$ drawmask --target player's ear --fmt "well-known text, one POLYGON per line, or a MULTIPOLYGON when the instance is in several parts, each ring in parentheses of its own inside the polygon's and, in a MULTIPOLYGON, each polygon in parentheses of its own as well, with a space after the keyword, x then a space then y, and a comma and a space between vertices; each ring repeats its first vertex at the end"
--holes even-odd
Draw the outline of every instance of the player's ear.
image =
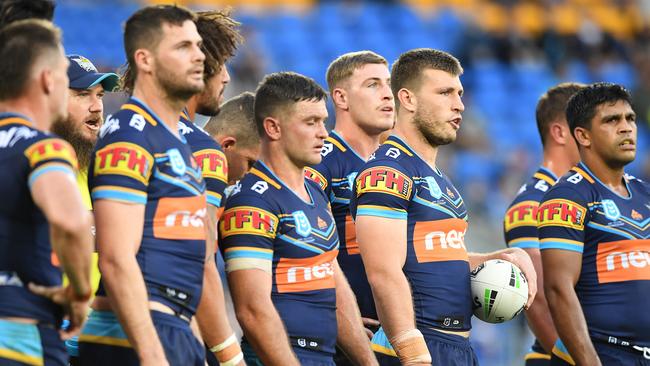
POLYGON ((152 71, 153 58, 151 53, 148 49, 139 48, 134 53, 134 60, 136 64, 137 69, 143 71, 147 73, 151 73, 152 71))
POLYGON ((591 137, 588 129, 586 129, 582 127, 576 127, 574 131, 574 134, 576 139, 579 146, 588 147, 592 146, 591 145, 591 137))
POLYGON ((331 95, 332 101, 335 107, 343 110, 347 110, 349 109, 348 100, 347 94, 345 90, 340 88, 335 88, 331 93, 331 95))
POLYGON ((229 149, 234 148, 237 141, 235 137, 231 136, 224 136, 219 142, 223 149, 225 150, 229 149))
POLYGON ((279 120, 273 117, 266 117, 263 121, 263 125, 265 132, 267 136, 271 141, 275 141, 280 139, 281 135, 281 130, 279 120))
POLYGON ((42 89, 42 91, 46 94, 51 94, 54 88, 54 78, 52 72, 53 71, 49 68, 46 67, 41 69, 39 77, 40 85, 42 89))
POLYGON ((403 108, 410 112, 415 112, 417 105, 417 100, 414 94, 409 90, 405 88, 401 88, 397 93, 397 97, 399 101, 401 108, 403 108))
POLYGON ((549 137, 554 140, 557 144, 562 145, 567 144, 568 140, 573 138, 570 133, 570 130, 565 126, 558 122, 551 122, 549 129, 549 137))

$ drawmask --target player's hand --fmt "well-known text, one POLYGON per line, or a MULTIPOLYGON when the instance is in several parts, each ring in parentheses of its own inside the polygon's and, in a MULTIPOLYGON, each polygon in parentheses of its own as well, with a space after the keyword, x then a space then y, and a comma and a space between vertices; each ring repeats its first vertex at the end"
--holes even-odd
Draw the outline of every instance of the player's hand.
POLYGON ((528 284, 528 300, 525 306, 527 310, 533 303, 537 290, 537 275, 530 257, 523 249, 517 248, 510 248, 501 255, 501 259, 506 260, 516 265, 520 269, 527 280, 528 284))
POLYGON ((374 334, 380 326, 380 322, 378 320, 370 318, 362 317, 362 321, 364 326, 364 329, 369 339, 371 340, 374 335, 374 334))
POLYGON ((71 286, 65 287, 58 286, 52 287, 46 287, 29 283, 28 288, 34 293, 40 296, 46 297, 55 303, 62 306, 67 317, 70 322, 69 327, 65 330, 60 330, 59 332, 62 339, 66 340, 78 334, 86 319, 87 312, 89 308, 89 298, 81 299, 75 298, 71 286))

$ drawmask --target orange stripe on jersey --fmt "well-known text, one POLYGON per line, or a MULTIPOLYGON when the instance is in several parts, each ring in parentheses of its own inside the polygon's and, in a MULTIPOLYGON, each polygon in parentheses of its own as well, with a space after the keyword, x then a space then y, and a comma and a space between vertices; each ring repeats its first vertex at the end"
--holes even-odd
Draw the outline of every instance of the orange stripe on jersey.
POLYGON ((276 182, 265 174, 256 168, 251 168, 249 172, 261 178, 265 181, 270 184, 277 189, 281 189, 281 186, 276 182))
POLYGON ((153 221, 153 233, 155 238, 178 240, 205 240, 206 236, 206 232, 204 222, 207 210, 207 204, 205 196, 182 197, 170 197, 160 198, 153 221))
POLYGON ((538 172, 533 175, 534 179, 535 178, 543 180, 552 186, 555 185, 556 181, 553 179, 542 173, 538 172))
POLYGON ((413 155, 409 150, 397 142, 390 140, 388 140, 384 142, 384 144, 388 144, 396 147, 409 156, 412 157, 413 155))
POLYGON ((154 126, 158 125, 157 124, 157 121, 147 112, 143 109, 136 105, 132 104, 125 104, 120 108, 123 109, 130 110, 140 115, 145 118, 148 122, 154 126))
POLYGON ((275 277, 278 293, 301 292, 325 289, 331 288, 335 288, 334 271, 334 262, 339 250, 333 250, 313 257, 305 258, 280 258, 275 271, 275 277))
POLYGON ((356 229, 355 224, 350 213, 347 213, 345 220, 345 244, 346 250, 348 255, 356 255, 360 254, 359 248, 356 235, 356 229))
POLYGON ((329 142, 338 147, 342 152, 346 152, 347 150, 341 143, 332 137, 328 137, 325 141, 329 142))
POLYGON ((421 222, 416 223, 413 234, 413 244, 417 259, 419 263, 459 260, 468 261, 468 256, 464 242, 464 238, 467 228, 467 221, 456 218, 449 219, 421 222))
POLYGON ((572 169, 581 175, 589 182, 593 184, 594 183, 595 183, 594 179, 587 173, 582 169, 576 166, 577 167, 572 168, 572 169))
POLYGON ((192 153, 201 170, 204 178, 214 178, 227 183, 228 179, 228 169, 227 160, 224 153, 216 149, 204 149, 192 153))
POLYGON ((650 280, 650 239, 644 240, 624 240, 612 242, 599 243, 596 256, 598 279, 599 283, 604 283, 621 282, 637 280, 650 280))
POLYGON ((0 120, 0 127, 11 124, 19 124, 31 127, 33 125, 29 121, 23 118, 17 117, 11 117, 13 118, 9 118, 0 120))
POLYGON ((537 226, 537 214, 539 203, 536 201, 529 201, 520 202, 510 207, 506 213, 504 223, 506 232, 517 227, 526 226, 537 226))
POLYGON ((328 184, 328 182, 321 173, 314 169, 310 167, 305 167, 304 172, 305 177, 317 183, 321 187, 324 191, 328 184))

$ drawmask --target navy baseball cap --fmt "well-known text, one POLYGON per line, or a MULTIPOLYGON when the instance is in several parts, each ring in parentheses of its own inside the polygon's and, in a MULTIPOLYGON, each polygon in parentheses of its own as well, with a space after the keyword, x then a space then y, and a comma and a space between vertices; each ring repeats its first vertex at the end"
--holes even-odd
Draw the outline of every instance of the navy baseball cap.
POLYGON ((99 73, 98 71, 91 61, 83 56, 74 54, 72 55, 67 55, 69 62, 69 66, 67 72, 69 80, 69 88, 76 89, 89 89, 99 84, 103 85, 104 90, 110 92, 114 90, 118 87, 119 79, 118 75, 114 73, 99 73))

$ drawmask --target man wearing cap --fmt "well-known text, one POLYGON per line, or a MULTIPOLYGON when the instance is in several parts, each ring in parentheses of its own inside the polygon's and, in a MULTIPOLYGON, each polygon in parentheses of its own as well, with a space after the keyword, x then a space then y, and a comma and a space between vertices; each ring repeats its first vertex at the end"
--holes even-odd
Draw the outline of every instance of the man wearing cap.
MULTIPOLYGON (((52 124, 51 131, 55 133, 71 144, 77 155, 79 163, 79 169, 77 173, 77 181, 84 203, 88 210, 93 210, 87 184, 87 177, 88 167, 99 129, 103 123, 103 97, 106 91, 111 92, 117 88, 120 78, 114 73, 100 73, 88 58, 78 55, 68 55, 69 66, 67 72, 70 81, 69 90, 68 117, 52 124)), ((97 290, 100 275, 98 267, 98 256, 96 252, 92 256, 91 276, 92 294, 97 290)), ((78 355, 78 337, 74 337, 66 341, 66 346, 70 359, 71 366, 75 364, 75 359, 78 355)))
POLYGON ((106 91, 111 92, 118 86, 119 78, 115 73, 99 73, 90 60, 80 55, 68 55, 69 65, 67 74, 70 80, 69 91, 68 118, 52 125, 52 131, 69 142, 75 150, 79 159, 81 173, 79 179, 80 185, 85 192, 84 196, 90 210, 90 200, 87 190, 86 175, 90 157, 94 147, 99 129, 103 123, 103 104, 102 99, 106 91))

